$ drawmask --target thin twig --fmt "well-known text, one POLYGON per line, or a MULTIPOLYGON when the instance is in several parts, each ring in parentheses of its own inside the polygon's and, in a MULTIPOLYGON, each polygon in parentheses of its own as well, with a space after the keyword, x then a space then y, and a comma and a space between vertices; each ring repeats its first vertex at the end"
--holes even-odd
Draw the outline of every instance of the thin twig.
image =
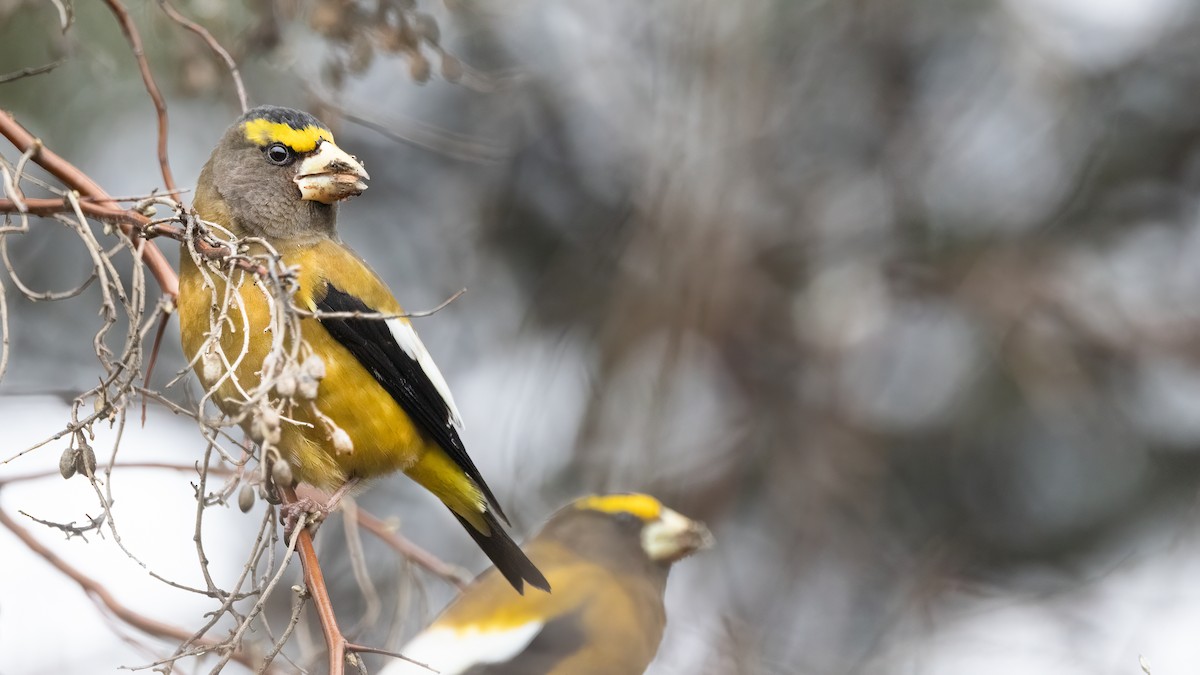
POLYGON ((244 114, 248 109, 247 96, 240 73, 235 61, 226 49, 222 47, 212 34, 204 27, 186 18, 166 0, 159 0, 159 5, 172 20, 201 37, 213 52, 217 54, 225 63, 233 79, 240 106, 244 114))
MULTIPOLYGON (((24 198, 20 204, 8 199, 0 199, 0 213, 26 213, 30 215, 47 216, 70 212, 71 206, 64 200, 44 198, 24 198)), ((104 206, 91 201, 87 201, 80 199, 80 206, 86 215, 101 221, 116 224, 142 225, 149 219, 133 211, 109 206, 104 206)))
POLYGON ((401 653, 393 651, 353 643, 347 644, 347 651, 361 653, 369 653, 387 656, 405 661, 436 674, 440 672, 424 662, 417 661, 401 653))
POLYGON ((10 347, 10 340, 8 320, 8 312, 6 295, 6 291, 3 283, 0 283, 0 380, 2 380, 8 366, 10 347))
POLYGON ((465 588, 470 580, 463 570, 447 563, 399 534, 394 527, 359 507, 356 511, 356 521, 363 527, 375 535, 400 555, 460 589, 465 588))
MULTIPOLYGON (((131 609, 120 603, 102 584, 73 567, 36 539, 24 528, 18 524, 0 508, 0 524, 14 534, 30 550, 78 584, 84 592, 100 601, 104 607, 122 621, 150 635, 184 641, 188 636, 187 631, 172 625, 150 618, 131 609)), ((233 649, 233 659, 251 668, 255 666, 255 660, 240 649, 233 649)), ((208 648, 216 648, 222 645, 210 640, 206 640, 201 642, 208 648)))
POLYGON ((155 107, 158 121, 158 157, 164 184, 169 191, 175 191, 176 187, 170 167, 167 149, 168 129, 167 107, 151 71, 143 49, 141 38, 136 26, 123 4, 118 0, 104 0, 116 17, 135 57, 147 92, 155 107))
POLYGON ((504 161, 514 154, 514 150, 489 144, 485 142, 444 130, 426 126, 412 120, 406 121, 407 131, 398 131, 393 127, 402 125, 400 121, 393 120, 385 124, 353 114, 333 103, 332 98, 314 94, 321 102, 323 106, 333 110, 345 120, 376 132, 391 140, 411 146, 443 155, 452 159, 483 164, 492 164, 504 161))
POLYGON ((409 312, 390 313, 376 312, 351 311, 331 312, 306 310, 293 304, 292 309, 298 316, 320 319, 344 319, 349 318, 360 319, 383 320, 395 318, 420 318, 430 316, 440 311, 463 295, 468 289, 462 288, 432 309, 409 312))
MULTIPOLYGON (((307 587, 315 606, 325 639, 328 653, 329 675, 344 675, 345 668, 347 640, 339 628, 334 611, 315 550, 311 534, 301 521, 297 526, 299 530, 298 549, 307 587)), ((286 506, 299 503, 295 490, 290 487, 282 487, 281 491, 286 506)))
POLYGON ((28 67, 2 75, 0 75, 0 84, 4 84, 16 80, 49 72, 65 63, 65 58, 40 66, 28 67))
MULTIPOLYGON (((35 162, 70 188, 85 196, 94 198, 99 205, 120 208, 94 180, 52 151, 42 146, 41 142, 20 125, 9 111, 0 110, 0 134, 6 137, 18 151, 25 152, 31 148, 36 148, 35 162)), ((173 267, 159 249, 153 245, 142 247, 140 257, 151 271, 163 292, 174 297, 178 295, 178 279, 173 267)), ((124 221, 121 226, 126 233, 132 235, 134 227, 124 221)), ((144 217, 130 213, 134 219, 144 217)), ((81 208, 87 209, 81 201, 81 208)))
POLYGON ((382 603, 370 575, 357 521, 358 505, 354 499, 347 497, 341 501, 340 507, 344 515, 344 533, 353 575, 366 605, 359 620, 348 632, 352 635, 360 634, 363 629, 374 624, 381 614, 382 603))
POLYGON ((306 598, 306 590, 296 585, 292 604, 292 609, 288 624, 271 649, 266 655, 260 668, 256 673, 262 675, 280 652, 295 630, 301 617, 306 598))
MULTIPOLYGON (((169 304, 160 305, 160 317, 150 357, 146 369, 143 381, 143 388, 149 389, 149 383, 157 358, 166 326, 174 308, 173 300, 165 297, 164 301, 169 304)), ((144 428, 146 422, 147 406, 147 399, 143 396, 141 416, 141 422, 144 428)))
POLYGON ((59 13, 61 31, 65 34, 73 21, 74 16, 73 7, 63 2, 63 0, 51 0, 52 4, 55 6, 59 13))

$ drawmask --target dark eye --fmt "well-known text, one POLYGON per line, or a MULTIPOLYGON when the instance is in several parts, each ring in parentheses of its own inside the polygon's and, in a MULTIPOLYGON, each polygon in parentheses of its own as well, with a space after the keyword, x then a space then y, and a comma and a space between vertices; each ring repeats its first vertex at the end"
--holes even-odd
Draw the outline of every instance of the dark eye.
POLYGON ((640 519, 628 512, 618 512, 615 517, 616 521, 623 526, 630 527, 640 524, 640 519))
POLYGON ((264 148, 264 153, 269 162, 278 165, 286 165, 292 162, 294 158, 294 154, 291 149, 281 143, 274 143, 264 148))

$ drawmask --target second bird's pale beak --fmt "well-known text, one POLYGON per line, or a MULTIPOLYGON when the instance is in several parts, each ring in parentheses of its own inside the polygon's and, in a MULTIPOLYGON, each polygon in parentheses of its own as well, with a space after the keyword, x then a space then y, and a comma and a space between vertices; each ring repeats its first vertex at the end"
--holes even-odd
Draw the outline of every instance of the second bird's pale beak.
POLYGON ((652 560, 663 562, 674 562, 687 556, 694 552, 711 547, 713 543, 713 538, 707 527, 701 522, 692 520, 672 510, 664 508, 659 518, 643 527, 641 536, 643 549, 652 560))
POLYGON ((300 163, 294 180, 299 188, 303 199, 329 204, 360 194, 366 189, 369 176, 359 161, 329 141, 322 141, 315 152, 300 163))

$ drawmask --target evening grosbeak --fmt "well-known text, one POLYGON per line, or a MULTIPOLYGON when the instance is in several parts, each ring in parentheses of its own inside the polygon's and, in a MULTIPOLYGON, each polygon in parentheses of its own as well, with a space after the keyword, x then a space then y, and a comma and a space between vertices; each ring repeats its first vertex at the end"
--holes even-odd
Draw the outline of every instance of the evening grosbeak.
MULTIPOLYGON (((361 163, 336 145, 330 129, 309 113, 265 105, 248 111, 226 131, 200 174, 193 203, 198 216, 246 240, 251 252, 266 250, 253 239, 260 238, 276 248, 284 265, 298 269, 294 304, 314 314, 300 320, 301 352, 317 359, 323 374, 312 405, 297 405, 285 410, 276 443, 297 480, 334 491, 351 483, 401 471, 438 497, 452 512, 513 587, 523 592, 524 581, 548 591, 548 582, 499 525, 503 512, 465 449, 459 433, 461 420, 446 382, 407 318, 362 318, 360 314, 398 315, 403 311, 386 286, 358 255, 340 241, 336 229, 337 201, 363 193, 368 176, 361 163)), ((183 349, 207 391, 217 384, 214 402, 232 417, 245 412, 246 392, 259 385, 273 338, 269 299, 250 274, 234 291, 243 310, 231 310, 226 320, 217 320, 227 289, 219 274, 204 274, 185 245, 181 254, 178 308, 183 349), (234 367, 229 378, 224 367, 211 368, 215 341, 234 367)))
MULTIPOLYGON (((400 650, 403 655, 444 675, 631 675, 643 673, 655 655, 665 628, 664 592, 670 565, 693 552, 711 545, 711 536, 705 526, 661 505, 654 497, 634 494, 583 497, 557 512, 524 549, 552 583, 554 594, 515 595, 493 567, 480 576, 427 628, 400 650)), ((408 661, 394 660, 382 671, 383 675, 428 675, 429 670, 408 661)))

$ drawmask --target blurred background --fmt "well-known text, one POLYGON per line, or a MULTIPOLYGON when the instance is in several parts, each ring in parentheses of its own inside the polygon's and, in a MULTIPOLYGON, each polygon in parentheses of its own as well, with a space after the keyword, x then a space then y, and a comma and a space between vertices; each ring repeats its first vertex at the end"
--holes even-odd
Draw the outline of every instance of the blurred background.
MULTIPOLYGON (((433 307, 463 286, 469 293, 417 326, 454 391, 466 423, 465 443, 523 535, 559 506, 582 492, 644 490, 713 528, 718 548, 677 565, 667 593, 669 628, 652 675, 843 673, 1193 673, 1200 658, 1200 541, 1196 508, 1200 469, 1200 125, 1200 6, 1188 0, 805 1, 627 0, 276 0, 262 3, 189 0, 178 7, 214 32, 239 61, 252 102, 306 107, 333 126, 340 145, 366 161, 372 189, 341 209, 341 232, 413 310, 433 307), (417 34, 397 26, 421 11, 417 34)), ((0 105, 115 195, 142 195, 159 185, 153 111, 120 31, 100 3, 76 3, 74 25, 64 36, 52 2, 0 0, 0 74, 65 58, 52 73, 0 85, 0 105)), ((0 447, 11 455, 19 428, 42 438, 62 428, 67 413, 56 397, 95 385, 95 293, 38 305, 10 296, 13 361, 0 389, 0 447)), ((229 75, 201 42, 165 19, 155 2, 129 2, 171 111, 171 161, 180 185, 192 185, 217 138, 239 113, 229 75)), ((0 672, 90 673, 147 659, 100 628, 86 634, 99 651, 46 656, 27 642, 61 629, 14 610, 13 580, 0 588, 0 672)), ((383 609, 359 642, 403 641, 449 600, 453 591, 364 538, 383 609)), ((376 515, 400 517, 405 536, 474 572, 484 560, 440 505, 400 477, 380 484, 359 501, 376 515)), ((10 245, 17 268, 34 288, 63 289, 79 283, 87 255, 60 226, 48 221, 10 245)), ((56 479, 5 489, 0 505, 69 520, 85 516, 63 493, 91 489, 56 479)), ((151 441, 147 455, 190 464, 204 448, 195 427, 159 415, 126 435, 151 441)), ((332 519, 319 542, 344 624, 367 612, 332 519)), ((210 536, 227 541, 233 572, 258 519, 232 512, 210 536)), ((167 603, 162 585, 144 599, 148 611, 194 626, 204 610, 167 603)), ((154 381, 161 386, 184 364, 173 324, 154 381)), ((71 541, 63 554, 90 561, 112 541, 71 541)), ((185 507, 179 574, 197 576, 185 507)), ((57 449, 0 468, 0 474, 57 463, 57 449)), ((52 591, 73 602, 79 590, 60 580, 52 591)), ((166 500, 192 503, 184 480, 166 500)), ((190 383, 166 391, 182 402, 190 383)))

